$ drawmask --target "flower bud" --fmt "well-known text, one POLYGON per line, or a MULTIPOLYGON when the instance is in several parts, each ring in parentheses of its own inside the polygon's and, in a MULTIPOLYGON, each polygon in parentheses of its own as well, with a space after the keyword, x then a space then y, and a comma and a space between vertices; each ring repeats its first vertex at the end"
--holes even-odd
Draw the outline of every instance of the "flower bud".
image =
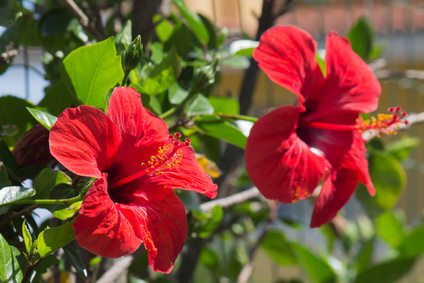
POLYGON ((122 60, 123 68, 125 73, 129 73, 131 70, 135 69, 142 56, 143 50, 141 43, 141 38, 139 34, 134 40, 128 47, 124 55, 123 56, 123 62, 122 60))
POLYGON ((31 165, 46 165, 50 161, 54 159, 50 153, 49 146, 49 132, 46 128, 39 124, 38 124, 24 134, 17 142, 12 152, 14 155, 19 166, 19 167, 23 167, 31 165))

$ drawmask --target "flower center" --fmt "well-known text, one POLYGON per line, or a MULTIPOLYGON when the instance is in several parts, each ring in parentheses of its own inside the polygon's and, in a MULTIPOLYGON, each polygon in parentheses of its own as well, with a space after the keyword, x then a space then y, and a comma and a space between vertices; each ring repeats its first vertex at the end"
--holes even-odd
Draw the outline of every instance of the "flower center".
POLYGON ((174 135, 169 135, 168 139, 163 146, 159 147, 158 153, 150 158, 146 165, 144 162, 140 165, 145 169, 132 175, 131 175, 109 184, 109 189, 112 189, 121 186, 146 175, 151 173, 151 176, 162 174, 164 174, 163 170, 167 169, 171 169, 180 163, 183 157, 181 148, 185 146, 190 146, 190 141, 187 137, 183 142, 178 139, 182 136, 178 132, 174 135))
POLYGON ((377 117, 371 117, 370 119, 362 121, 359 117, 356 121, 356 124, 352 125, 335 124, 316 122, 309 122, 301 123, 301 127, 305 127, 323 129, 331 130, 348 131, 358 130, 359 134, 369 130, 371 138, 374 135, 378 137, 382 134, 396 134, 401 124, 409 125, 407 119, 406 121, 407 113, 400 110, 402 109, 398 106, 397 107, 388 109, 389 114, 378 114, 377 117))

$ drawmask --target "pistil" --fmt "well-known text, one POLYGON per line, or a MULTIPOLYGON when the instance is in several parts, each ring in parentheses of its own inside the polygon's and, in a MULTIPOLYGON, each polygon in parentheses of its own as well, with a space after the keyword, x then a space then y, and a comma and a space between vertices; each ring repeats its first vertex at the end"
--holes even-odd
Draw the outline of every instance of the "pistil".
POLYGON ((149 174, 155 175, 164 174, 164 172, 160 169, 170 169, 180 163, 183 157, 181 149, 185 146, 190 146, 190 141, 187 137, 182 143, 178 138, 182 135, 179 133, 175 133, 175 135, 169 135, 167 142, 163 146, 158 148, 158 154, 150 157, 150 160, 145 163, 141 163, 144 169, 132 175, 128 176, 110 184, 109 185, 109 190, 123 185, 149 174))

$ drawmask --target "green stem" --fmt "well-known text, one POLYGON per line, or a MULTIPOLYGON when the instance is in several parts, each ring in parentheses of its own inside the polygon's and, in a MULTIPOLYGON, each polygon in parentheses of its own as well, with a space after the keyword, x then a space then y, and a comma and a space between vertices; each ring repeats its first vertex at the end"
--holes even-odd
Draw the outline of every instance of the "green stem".
POLYGON ((213 114, 215 115, 222 118, 232 119, 237 120, 241 120, 253 122, 255 122, 259 119, 257 117, 253 117, 244 115, 234 114, 213 114))
POLYGON ((53 200, 49 199, 41 199, 27 200, 17 201, 12 203, 0 204, 0 207, 7 206, 25 204, 61 204, 68 205, 74 203, 78 201, 82 201, 83 199, 84 198, 80 195, 77 196, 72 198, 66 199, 53 200))
POLYGON ((165 119, 164 118, 169 116, 176 112, 177 108, 177 107, 177 106, 170 109, 164 113, 159 116, 159 118, 165 119))
POLYGON ((129 72, 125 72, 125 74, 121 84, 121 86, 126 86, 127 84, 128 78, 131 71, 127 71, 129 72))

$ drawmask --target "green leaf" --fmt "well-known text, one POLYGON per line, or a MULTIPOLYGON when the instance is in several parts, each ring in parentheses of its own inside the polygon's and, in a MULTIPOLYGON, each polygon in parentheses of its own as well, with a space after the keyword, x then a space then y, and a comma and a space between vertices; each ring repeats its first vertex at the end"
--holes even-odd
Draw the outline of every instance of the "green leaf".
POLYGON ((80 103, 76 97, 72 94, 66 86, 63 79, 59 79, 59 80, 45 90, 45 95, 44 97, 37 106, 42 108, 55 116, 57 116, 65 110, 66 108, 78 106, 80 103))
POLYGON ((370 21, 367 17, 363 16, 356 23, 349 32, 348 37, 351 43, 352 49, 364 60, 368 60, 373 48, 374 42, 375 33, 372 26, 370 21))
POLYGON ((175 83, 181 71, 180 60, 177 53, 176 49, 172 48, 171 50, 163 60, 160 64, 154 65, 152 66, 146 65, 146 67, 143 71, 141 83, 144 92, 150 95, 156 95, 166 90, 175 83))
POLYGON ((8 27, 13 26, 14 23, 18 16, 19 17, 22 13, 21 8, 20 1, 10 0, 4 0, 0 1, 0 26, 8 27))
POLYGON ((233 68, 238 69, 244 69, 248 68, 250 64, 249 59, 245 56, 232 56, 222 60, 222 65, 233 68))
POLYGON ((33 108, 31 108, 27 107, 27 109, 35 119, 47 129, 50 130, 51 128, 57 120, 57 117, 54 116, 47 112, 33 108))
MULTIPOLYGON (((72 198, 77 196, 79 194, 72 187, 70 184, 61 183, 61 184, 56 185, 51 191, 49 198, 52 199, 67 199, 72 198)), ((62 204, 52 204, 45 207, 52 212, 54 212, 60 210, 65 210, 67 209, 66 205, 62 204)), ((57 214, 60 217, 65 217, 66 213, 65 212, 57 214)), ((70 209, 73 210, 73 208, 70 209)))
POLYGON ((72 204, 70 206, 63 209, 54 211, 52 212, 55 217, 61 220, 65 220, 70 218, 74 216, 76 212, 78 212, 81 206, 82 202, 83 201, 79 201, 72 204))
POLYGON ((405 173, 399 161, 386 152, 374 150, 370 153, 369 162, 369 170, 372 182, 376 190, 376 193, 374 197, 379 206, 384 209, 390 209, 396 204, 405 186, 405 173))
POLYGON ((104 97, 109 89, 113 87, 118 82, 122 81, 124 74, 121 65, 121 57, 116 55, 116 50, 113 38, 109 38, 94 45, 81 47, 71 52, 64 60, 61 69, 61 73, 64 78, 68 88, 74 91, 83 104, 93 106, 99 108, 103 108, 104 104, 104 97))
POLYGON ((22 281, 23 277, 18 261, 12 253, 11 248, 7 242, 0 233, 0 282, 20 283, 22 281))
POLYGON ((86 279, 87 277, 87 271, 78 252, 74 249, 68 245, 67 245, 63 247, 63 249, 70 262, 75 268, 78 274, 82 279, 86 279))
POLYGON ((185 97, 186 99, 189 94, 189 91, 181 87, 178 83, 179 82, 175 82, 174 84, 170 86, 168 94, 169 101, 170 103, 175 105, 179 104, 184 101, 185 97))
POLYGON ((297 259, 295 255, 292 250, 291 245, 286 239, 286 238, 282 232, 277 230, 268 230, 261 244, 261 248, 263 248, 268 255, 277 263, 281 265, 286 265, 297 264, 297 259))
POLYGON ((52 228, 49 228, 41 232, 38 238, 37 247, 38 247, 38 251, 41 257, 45 257, 50 254, 63 247, 70 242, 75 239, 74 232, 72 227, 73 221, 72 222, 68 222, 60 226, 52 228))
POLYGON ((29 254, 30 256, 32 245, 32 237, 30 232, 26 224, 26 221, 23 221, 22 227, 22 231, 25 247, 28 256, 29 254))
POLYGON ((299 264, 307 276, 308 282, 317 283, 325 283, 336 282, 336 275, 334 271, 327 262, 322 259, 311 252, 310 249, 304 247, 297 243, 291 243, 292 247, 294 254, 295 254, 299 264))
POLYGON ((13 154, 10 150, 9 148, 3 140, 4 139, 0 139, 0 160, 5 168, 11 181, 15 181, 15 183, 20 183, 21 179, 20 174, 20 170, 18 166, 15 158, 13 154))
POLYGON ((20 200, 27 199, 35 195, 35 189, 16 186, 8 186, 10 187, 5 187, 0 190, 0 205, 3 205, 15 202, 20 200))
POLYGON ((354 283, 368 283, 383 282, 385 283, 396 282, 410 271, 414 263, 414 259, 396 259, 389 261, 372 266, 365 270, 359 273, 355 279, 354 283))
POLYGON ((71 182, 70 178, 63 172, 50 169, 51 168, 44 168, 39 174, 36 178, 33 183, 33 187, 35 188, 36 192, 36 199, 48 199, 51 191, 56 185, 64 183, 69 185, 71 182))
POLYGON ((361 243, 360 249, 359 250, 355 258, 355 263, 356 269, 358 273, 366 269, 372 264, 370 264, 373 254, 375 238, 372 238, 369 240, 361 243))
POLYGON ((405 236, 402 225, 393 213, 392 211, 387 211, 380 215, 376 220, 376 226, 377 234, 384 240, 390 244, 393 248, 397 248, 403 240, 405 236))
POLYGON ((161 42, 166 42, 171 36, 173 32, 174 28, 167 19, 163 19, 156 25, 155 30, 155 31, 158 37, 161 42))
POLYGON ((7 172, 5 167, 3 163, 3 162, 0 161, 0 189, 4 187, 11 186, 11 182, 9 181, 7 172))
POLYGON ((116 47, 118 54, 122 55, 126 50, 129 45, 131 44, 132 40, 132 24, 131 20, 128 20, 124 25, 121 30, 121 31, 117 33, 115 37, 115 41, 116 47))
POLYGON ((200 41, 204 44, 208 42, 209 40, 209 36, 207 28, 204 25, 200 17, 189 10, 189 9, 185 4, 183 0, 173 0, 174 5, 178 8, 182 15, 187 21, 189 25, 200 41))
POLYGON ((198 221, 196 224, 198 225, 196 231, 197 229, 198 236, 201 238, 208 238, 211 234, 219 225, 220 224, 223 217, 223 211, 222 207, 218 206, 214 206, 216 207, 213 207, 210 213, 204 213, 199 211, 193 210, 192 212, 198 221))
POLYGON ((37 122, 34 119, 31 115, 26 109, 26 107, 35 107, 32 103, 23 99, 12 96, 2 96, 0 99, 0 125, 12 125, 16 126, 19 130, 17 135, 10 137, 3 137, 4 141, 10 146, 14 145, 19 138, 37 122))
POLYGON ((326 76, 326 67, 325 60, 321 58, 317 53, 315 56, 315 58, 321 71, 324 76, 325 78, 326 76))
POLYGON ((215 114, 239 114, 239 105, 238 101, 232 98, 228 97, 218 97, 214 96, 212 97, 208 97, 209 102, 212 106, 215 114))
POLYGON ((217 40, 216 29, 215 27, 208 18, 200 14, 198 14, 199 18, 201 19, 203 24, 207 30, 209 35, 208 48, 209 49, 215 50, 219 48, 217 40))
POLYGON ((406 236, 404 238, 402 242, 399 246, 398 248, 399 252, 399 257, 404 258, 414 258, 420 255, 424 252, 424 226, 421 226, 415 229, 406 236))
POLYGON ((212 105, 211 105, 206 97, 199 93, 194 96, 187 104, 186 110, 185 110, 187 117, 191 117, 197 115, 211 114, 214 113, 214 110, 212 105))
POLYGON ((253 50, 259 45, 258 41, 249 40, 245 39, 240 39, 242 40, 237 40, 231 43, 229 50, 232 55, 242 55, 252 57, 253 55, 253 50))
POLYGON ((211 115, 205 115, 195 121, 196 129, 197 130, 203 133, 213 137, 227 141, 229 143, 244 149, 246 145, 247 138, 238 128, 224 120, 223 120, 218 117, 211 115))
POLYGON ((40 46, 41 44, 40 38, 38 30, 38 21, 34 19, 32 15, 28 14, 24 14, 24 15, 18 18, 16 22, 16 26, 18 27, 18 31, 19 43, 26 46, 40 46))
POLYGON ((185 57, 188 53, 192 51, 196 48, 200 48, 203 47, 192 31, 183 23, 178 23, 175 27, 173 32, 171 36, 168 40, 164 45, 164 50, 170 50, 175 47, 177 52, 180 56, 185 57))
POLYGON ((402 138, 390 143, 386 146, 387 151, 398 160, 401 161, 410 156, 413 149, 417 147, 421 141, 417 138, 407 137, 402 137, 402 138))

